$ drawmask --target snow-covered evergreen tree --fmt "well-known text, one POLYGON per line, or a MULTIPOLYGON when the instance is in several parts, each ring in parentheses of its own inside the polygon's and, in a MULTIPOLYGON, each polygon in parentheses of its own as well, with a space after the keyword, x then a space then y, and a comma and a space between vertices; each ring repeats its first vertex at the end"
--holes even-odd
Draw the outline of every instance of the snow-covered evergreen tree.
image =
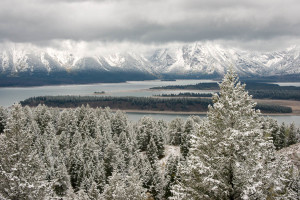
POLYGON ((184 157, 186 157, 189 151, 191 145, 190 143, 191 135, 193 134, 195 125, 194 124, 194 120, 192 118, 188 118, 185 123, 184 127, 184 131, 181 136, 181 140, 180 149, 181 155, 184 157))
POLYGON ((148 158, 151 165, 153 165, 157 163, 158 157, 157 152, 157 148, 153 138, 151 138, 148 147, 147 145, 147 150, 146 154, 148 158))
POLYGON ((37 123, 40 129, 42 134, 44 133, 45 129, 50 121, 51 121, 53 116, 52 115, 49 108, 47 106, 43 105, 39 105, 35 108, 34 112, 34 116, 35 120, 37 123))
POLYGON ((171 195, 172 197, 171 189, 175 183, 177 173, 177 169, 179 161, 179 159, 178 157, 170 156, 167 161, 165 173, 164 177, 165 181, 164 190, 164 199, 168 199, 171 195))
POLYGON ((280 169, 290 173, 293 169, 289 164, 283 165, 276 164, 275 150, 271 138, 265 136, 272 134, 267 134, 258 111, 254 109, 255 103, 245 90, 245 86, 238 82, 237 76, 231 69, 225 76, 220 86, 220 94, 213 95, 213 106, 209 106, 208 117, 207 121, 200 124, 192 138, 192 146, 189 156, 186 161, 182 162, 179 168, 179 179, 178 184, 173 187, 173 195, 172 199, 262 199, 287 198, 294 195, 292 191, 288 189, 288 183, 292 180, 287 178, 289 176, 276 173, 274 169, 280 169))
POLYGON ((113 115, 113 116, 111 120, 111 125, 112 133, 117 135, 118 136, 119 136, 121 132, 125 131, 128 123, 128 121, 127 117, 124 112, 118 111, 113 115))
POLYGON ((289 146, 297 143, 297 131, 294 123, 292 123, 289 128, 289 132, 287 138, 287 146, 289 146))
POLYGON ((173 145, 180 145, 181 143, 182 135, 184 131, 184 122, 181 118, 177 118, 173 120, 172 120, 169 125, 168 134, 170 138, 170 139, 169 143, 173 145))
POLYGON ((4 129, 5 128, 8 115, 8 113, 7 109, 1 106, 0 107, 0 134, 3 133, 4 129))
POLYGON ((286 145, 286 137, 288 134, 287 128, 284 122, 283 122, 280 127, 277 138, 277 143, 278 149, 281 149, 285 147, 286 145))
POLYGON ((48 190, 48 186, 45 180, 44 166, 33 147, 33 135, 34 130, 31 129, 31 124, 26 123, 27 117, 23 111, 23 108, 18 104, 12 105, 10 116, 7 121, 6 127, 4 131, 4 134, 0 135, 0 193, 4 198, 9 199, 27 200, 28 199, 44 199, 46 195, 46 191, 48 190))

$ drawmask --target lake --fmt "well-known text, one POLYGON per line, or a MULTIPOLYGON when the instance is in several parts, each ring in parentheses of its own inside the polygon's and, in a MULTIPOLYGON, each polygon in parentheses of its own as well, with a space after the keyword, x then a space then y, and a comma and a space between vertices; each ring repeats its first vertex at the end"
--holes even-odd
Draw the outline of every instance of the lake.
MULTIPOLYGON (((153 87, 171 85, 182 85, 195 84, 203 82, 216 82, 211 80, 184 80, 168 81, 153 80, 149 81, 130 81, 123 83, 100 83, 96 84, 74 85, 61 85, 51 86, 29 87, 12 87, 0 88, 0 105, 8 107, 9 106, 16 102, 18 102, 30 97, 36 96, 55 95, 90 95, 94 96, 94 92, 98 92, 105 91, 104 96, 128 96, 145 97, 162 94, 177 94, 181 92, 189 92, 206 93, 214 91, 184 90, 149 90, 149 88, 153 87)), ((129 120, 136 121, 140 118, 145 115, 150 116, 156 119, 163 119, 167 121, 170 121, 176 117, 180 117, 185 119, 191 115, 179 114, 160 114, 138 113, 128 113, 129 120)), ((300 128, 300 116, 277 116, 272 115, 271 117, 276 119, 279 122, 291 123, 294 122, 300 128)), ((294 83, 276 83, 282 85, 289 85, 300 86, 299 81, 294 83)), ((205 115, 198 115, 201 117, 205 117, 205 115)))
POLYGON ((175 91, 165 90, 167 91, 159 90, 148 90, 152 87, 172 85, 182 85, 195 84, 203 82, 215 82, 211 80, 184 80, 168 81, 152 80, 150 81, 130 81, 123 83, 102 83, 96 84, 74 85, 59 85, 51 86, 29 87, 10 87, 0 88, 0 106, 9 106, 16 102, 24 100, 30 97, 38 96, 55 95, 93 95, 94 97, 94 92, 98 92, 105 91, 104 96, 132 96, 141 97, 157 95, 165 93, 170 94, 170 93, 189 92, 196 92, 192 90, 186 91, 175 91))

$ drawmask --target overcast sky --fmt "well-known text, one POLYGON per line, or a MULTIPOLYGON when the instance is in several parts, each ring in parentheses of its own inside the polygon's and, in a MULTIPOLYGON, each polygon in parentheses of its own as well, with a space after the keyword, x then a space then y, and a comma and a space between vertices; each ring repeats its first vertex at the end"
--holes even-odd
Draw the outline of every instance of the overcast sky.
POLYGON ((101 45, 106 48, 139 48, 144 49, 148 47, 154 48, 177 43, 186 43, 198 41, 210 41, 246 49, 265 50, 275 50, 285 48, 292 45, 300 45, 300 0, 295 0, 0 0, 0 40, 2 44, 10 42, 15 43, 23 43, 44 46, 58 46, 66 41, 72 44, 80 45, 84 44, 93 48, 101 45))

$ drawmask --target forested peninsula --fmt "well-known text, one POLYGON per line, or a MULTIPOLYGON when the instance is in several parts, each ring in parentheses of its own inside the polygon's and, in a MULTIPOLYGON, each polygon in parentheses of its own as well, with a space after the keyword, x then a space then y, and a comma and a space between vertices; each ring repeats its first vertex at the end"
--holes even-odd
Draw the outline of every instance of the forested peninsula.
MULTIPOLYGON (((279 86, 278 84, 266 83, 249 81, 247 82, 243 82, 246 84, 245 88, 249 93, 251 95, 256 99, 274 99, 295 100, 300 100, 300 87, 292 86, 279 86)), ((193 85, 180 85, 170 86, 154 87, 149 89, 162 90, 174 90, 178 89, 183 90, 210 90, 217 91, 220 89, 218 83, 216 82, 212 82, 214 83, 200 83, 193 85)), ((184 96, 196 97, 201 96, 197 93, 189 93, 191 94, 187 94, 184 96)), ((161 96, 171 96, 171 97, 179 96, 181 95, 170 94, 172 95, 164 95, 164 94, 161 96)))
MULTIPOLYGON (((32 97, 20 102, 24 106, 37 106, 41 103, 50 107, 71 108, 77 107, 83 105, 88 105, 94 108, 99 107, 110 107, 111 109, 130 110, 153 111, 164 111, 187 112, 208 112, 208 106, 212 104, 212 100, 205 98, 162 98, 140 97, 106 97, 84 96, 42 96, 38 97, 32 97)), ((257 104, 255 108, 260 110, 264 113, 292 113, 292 109, 290 107, 277 105, 267 104, 257 104)))

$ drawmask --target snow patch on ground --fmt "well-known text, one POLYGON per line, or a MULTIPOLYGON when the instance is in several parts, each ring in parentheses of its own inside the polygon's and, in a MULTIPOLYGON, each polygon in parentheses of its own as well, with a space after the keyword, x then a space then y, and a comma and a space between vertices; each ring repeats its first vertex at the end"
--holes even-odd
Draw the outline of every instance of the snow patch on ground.
POLYGON ((163 172, 164 171, 168 160, 170 156, 177 157, 179 157, 181 155, 180 152, 180 146, 177 146, 165 145, 165 156, 161 159, 159 160, 159 164, 162 168, 163 172))

